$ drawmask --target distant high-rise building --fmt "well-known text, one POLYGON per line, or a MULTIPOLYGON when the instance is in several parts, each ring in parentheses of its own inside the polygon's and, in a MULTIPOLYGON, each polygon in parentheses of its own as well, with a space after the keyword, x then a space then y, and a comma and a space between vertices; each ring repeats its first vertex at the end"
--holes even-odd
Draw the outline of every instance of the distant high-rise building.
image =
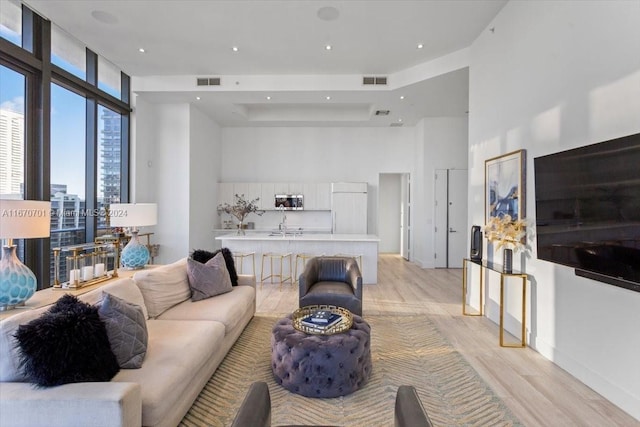
POLYGON ((105 203, 116 203, 120 201, 121 165, 121 117, 122 116, 104 107, 101 111, 102 114, 100 118, 103 122, 103 127, 100 139, 98 159, 99 163, 99 177, 100 185, 98 197, 105 203))
POLYGON ((18 195, 22 194, 22 185, 24 181, 24 114, 22 113, 4 109, 0 109, 0 195, 18 195))
MULTIPOLYGON (((100 108, 100 117, 102 124, 98 152, 98 205, 99 209, 106 208, 112 203, 119 203, 121 199, 121 115, 107 108, 100 108)), ((97 220, 98 229, 106 229, 107 225, 106 216, 100 215, 97 220)))

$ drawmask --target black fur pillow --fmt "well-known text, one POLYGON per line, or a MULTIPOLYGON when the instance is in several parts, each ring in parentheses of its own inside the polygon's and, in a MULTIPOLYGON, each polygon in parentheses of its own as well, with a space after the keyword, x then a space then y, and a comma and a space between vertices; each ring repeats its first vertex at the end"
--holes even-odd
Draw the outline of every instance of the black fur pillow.
POLYGON ((231 280, 232 286, 238 286, 238 276, 235 267, 234 259, 231 251, 227 248, 223 248, 212 252, 200 249, 194 250, 191 256, 193 260, 204 264, 215 256, 217 253, 222 252, 229 275, 231 280))
POLYGON ((20 368, 24 376, 31 382, 41 387, 47 387, 76 382, 103 382, 110 381, 120 369, 117 360, 111 349, 104 323, 100 319, 97 308, 81 301, 74 296, 68 294, 63 296, 46 312, 41 316, 24 325, 19 326, 15 336, 20 352, 20 368))

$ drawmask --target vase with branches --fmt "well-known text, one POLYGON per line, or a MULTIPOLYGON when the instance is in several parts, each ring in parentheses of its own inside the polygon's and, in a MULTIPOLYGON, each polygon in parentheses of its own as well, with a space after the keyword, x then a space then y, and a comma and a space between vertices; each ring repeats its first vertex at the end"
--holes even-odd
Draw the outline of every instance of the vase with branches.
POLYGON ((244 227, 244 220, 249 214, 253 213, 259 216, 263 215, 265 211, 258 208, 257 202, 259 201, 259 197, 252 200, 245 199, 244 194, 234 194, 235 202, 234 204, 225 203, 219 204, 217 209, 219 214, 224 213, 229 214, 238 220, 238 234, 245 234, 244 227))
POLYGON ((504 215, 491 217, 484 227, 484 234, 488 241, 496 244, 496 249, 504 248, 503 253, 503 265, 505 272, 512 273, 512 259, 513 251, 526 250, 526 220, 522 219, 513 219, 509 214, 504 215))

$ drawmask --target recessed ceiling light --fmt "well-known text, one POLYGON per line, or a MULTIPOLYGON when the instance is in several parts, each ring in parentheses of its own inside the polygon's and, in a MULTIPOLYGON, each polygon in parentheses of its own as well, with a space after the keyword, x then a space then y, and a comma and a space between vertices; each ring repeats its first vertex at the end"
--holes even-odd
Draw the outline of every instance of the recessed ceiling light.
POLYGON ((326 96, 326 100, 330 100, 331 98, 331 96, 326 96))
POLYGON ((200 100, 201 98, 202 97, 198 96, 197 95, 196 100, 200 100))
POLYGON ((402 123, 402 119, 398 119, 398 122, 401 123, 402 123))
POLYGON ((420 43, 417 45, 417 49, 422 49, 424 47, 422 43, 420 43))
POLYGON ((137 50, 141 53, 145 53, 147 51, 142 47, 137 50))
POLYGON ((100 22, 105 24, 109 24, 113 25, 118 23, 118 18, 110 13, 105 11, 99 10, 95 10, 91 12, 92 17, 96 20, 100 22))
POLYGON ((271 96, 266 96, 267 101, 268 100, 271 100, 271 96))
POLYGON ((339 10, 334 7, 326 6, 328 7, 323 7, 318 10, 317 13, 318 18, 325 21, 331 21, 336 20, 339 16, 339 10))
POLYGON ((232 49, 234 52, 238 52, 239 50, 240 49, 236 46, 233 46, 232 49))
POLYGON ((330 45, 326 45, 325 48, 325 50, 331 50, 332 48, 332 46, 330 45))
POLYGON ((400 97, 401 100, 405 99, 405 97, 406 96, 402 95, 400 97))

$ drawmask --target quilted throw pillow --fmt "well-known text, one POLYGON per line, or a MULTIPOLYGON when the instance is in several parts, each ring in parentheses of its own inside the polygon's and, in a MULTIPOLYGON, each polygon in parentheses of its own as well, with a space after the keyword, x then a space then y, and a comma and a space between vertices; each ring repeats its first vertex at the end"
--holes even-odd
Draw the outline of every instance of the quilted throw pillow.
POLYGON ((144 314, 141 307, 130 303, 122 299, 108 293, 104 292, 102 302, 98 312, 105 325, 111 348, 118 362, 120 368, 129 369, 137 369, 141 367, 146 354, 148 341, 148 333, 144 314))
POLYGON ((109 382, 119 370, 118 362, 111 349, 105 326, 98 314, 98 308, 78 300, 77 297, 68 294, 63 296, 47 311, 37 318, 26 324, 19 326, 15 336, 20 352, 20 368, 27 380, 41 387, 47 387, 78 382, 109 382))
POLYGON ((228 292, 232 290, 232 285, 225 263, 223 255, 220 252, 204 264, 192 259, 187 259, 187 272, 189 279, 189 284, 192 292, 191 297, 192 301, 197 301, 228 292))

